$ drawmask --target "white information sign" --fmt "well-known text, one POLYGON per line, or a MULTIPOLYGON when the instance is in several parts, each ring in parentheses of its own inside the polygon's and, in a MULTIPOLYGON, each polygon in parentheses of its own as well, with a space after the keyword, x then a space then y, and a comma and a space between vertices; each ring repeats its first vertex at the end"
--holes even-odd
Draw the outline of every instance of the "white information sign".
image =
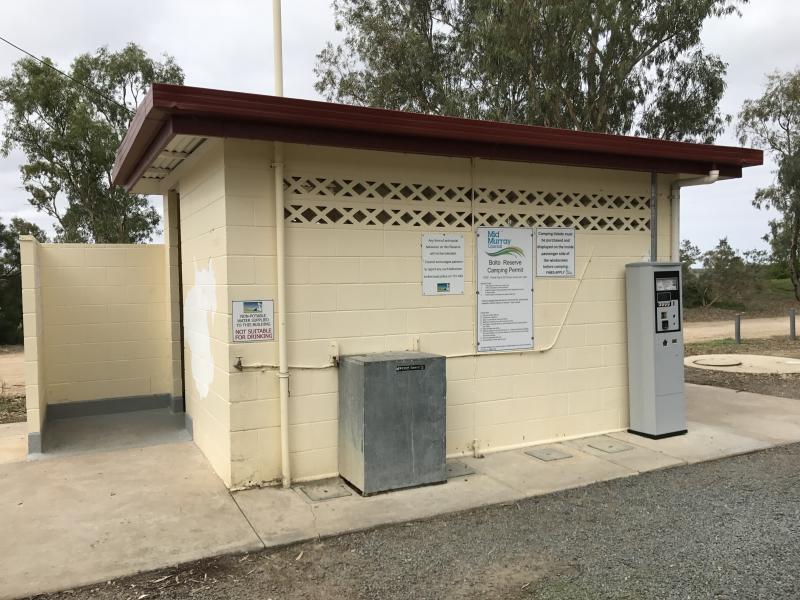
POLYGON ((537 264, 536 277, 575 277, 575 228, 536 228, 536 246, 537 264))
POLYGON ((519 350, 533 348, 533 228, 492 228, 480 227, 476 233, 477 335, 477 348, 479 352, 519 350))
POLYGON ((465 269, 464 246, 464 235, 447 233, 427 233, 422 235, 422 295, 455 295, 464 293, 464 277, 465 269))
POLYGON ((274 340, 274 305, 273 300, 250 300, 246 301, 232 301, 232 342, 258 342, 274 340))

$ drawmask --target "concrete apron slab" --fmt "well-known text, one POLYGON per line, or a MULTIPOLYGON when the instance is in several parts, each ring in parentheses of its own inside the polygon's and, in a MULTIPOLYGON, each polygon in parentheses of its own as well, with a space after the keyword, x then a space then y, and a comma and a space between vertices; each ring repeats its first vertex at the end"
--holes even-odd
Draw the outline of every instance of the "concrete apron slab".
POLYGON ((570 454, 569 458, 556 461, 542 461, 525 453, 525 449, 486 455, 480 459, 465 457, 457 459, 476 473, 450 478, 448 483, 386 493, 364 498, 356 494, 315 503, 300 491, 269 488, 249 490, 234 493, 234 497, 252 525, 267 546, 277 546, 308 539, 367 529, 382 525, 426 518, 496 504, 512 502, 528 497, 632 475, 642 471, 683 463, 680 459, 665 456, 659 452, 640 448, 633 449, 626 465, 583 450, 582 443, 569 444, 549 444, 549 448, 570 454))
POLYGON ((450 479, 447 484, 398 491, 366 498, 356 495, 315 502, 299 491, 268 488, 238 492, 233 495, 266 546, 277 546, 313 538, 338 534, 495 504, 504 503, 644 472, 745 453, 785 443, 800 442, 800 401, 749 394, 711 387, 686 385, 690 433, 686 435, 656 440, 621 432, 544 445, 553 451, 572 455, 561 460, 545 461, 525 453, 531 448, 487 455, 481 459, 465 457, 457 459, 476 473, 450 479), (619 441, 629 446, 620 450, 619 441))
POLYGON ((617 439, 663 453, 691 463, 717 459, 767 448, 778 445, 800 442, 800 400, 768 396, 715 387, 686 384, 688 434, 659 440, 652 440, 625 432, 609 434, 617 439))
POLYGON ((263 547, 221 482, 193 443, 183 442, 142 448, 57 457, 52 459, 0 465, 0 598, 12 598, 74 587, 223 553, 251 551, 263 547))

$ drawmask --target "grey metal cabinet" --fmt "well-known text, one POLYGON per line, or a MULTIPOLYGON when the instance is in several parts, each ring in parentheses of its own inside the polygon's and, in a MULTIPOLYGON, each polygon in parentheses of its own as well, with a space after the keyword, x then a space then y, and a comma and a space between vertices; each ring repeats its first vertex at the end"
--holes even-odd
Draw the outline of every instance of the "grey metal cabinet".
POLYGON ((446 481, 445 444, 446 364, 443 356, 417 352, 387 352, 341 357, 339 365, 339 421, 338 458, 340 475, 365 495, 391 490, 446 481))

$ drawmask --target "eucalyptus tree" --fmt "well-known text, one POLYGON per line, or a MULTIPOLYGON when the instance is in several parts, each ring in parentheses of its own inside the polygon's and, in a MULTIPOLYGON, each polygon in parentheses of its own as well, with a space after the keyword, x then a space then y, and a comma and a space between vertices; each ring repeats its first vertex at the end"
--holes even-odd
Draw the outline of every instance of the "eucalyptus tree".
POLYGON ((341 44, 328 43, 316 59, 317 90, 329 100, 396 109, 601 132, 626 133, 676 140, 711 142, 731 119, 720 112, 719 103, 725 89, 726 64, 717 56, 703 50, 699 35, 706 20, 736 14, 742 0, 333 0, 338 29, 345 33, 341 44))
POLYGON ((148 241, 159 223, 159 215, 149 204, 145 196, 128 193, 112 184, 111 173, 116 151, 133 117, 135 109, 152 82, 183 83, 184 73, 170 56, 155 60, 147 55, 141 47, 131 43, 116 53, 102 47, 93 54, 82 54, 76 58, 67 72, 61 73, 51 60, 27 57, 15 62, 11 75, 0 79, 0 101, 5 111, 4 137, 0 150, 6 157, 14 149, 22 150, 26 161, 20 168, 22 181, 32 206, 56 219, 56 241, 121 243, 148 241))
POLYGON ((765 238, 771 243, 775 261, 786 264, 793 286, 795 298, 800 302, 800 70, 787 73, 776 72, 768 76, 765 90, 761 97, 753 100, 746 100, 739 115, 738 130, 742 144, 753 143, 765 149, 777 163, 774 184, 757 190, 753 203, 758 208, 775 208, 781 216, 770 221, 770 231, 765 238))

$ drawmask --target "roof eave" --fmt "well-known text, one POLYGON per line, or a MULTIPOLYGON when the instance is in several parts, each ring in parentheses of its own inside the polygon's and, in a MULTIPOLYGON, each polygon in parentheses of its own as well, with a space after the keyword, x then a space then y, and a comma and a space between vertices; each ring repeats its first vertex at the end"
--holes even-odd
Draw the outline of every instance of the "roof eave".
POLYGON ((743 167, 759 165, 764 161, 762 151, 753 149, 705 145, 502 123, 479 121, 293 99, 160 84, 155 84, 142 103, 119 149, 113 172, 113 182, 130 190, 153 159, 176 134, 212 137, 229 137, 424 154, 480 158, 640 171, 699 174, 718 168, 722 177, 741 177, 743 167))

